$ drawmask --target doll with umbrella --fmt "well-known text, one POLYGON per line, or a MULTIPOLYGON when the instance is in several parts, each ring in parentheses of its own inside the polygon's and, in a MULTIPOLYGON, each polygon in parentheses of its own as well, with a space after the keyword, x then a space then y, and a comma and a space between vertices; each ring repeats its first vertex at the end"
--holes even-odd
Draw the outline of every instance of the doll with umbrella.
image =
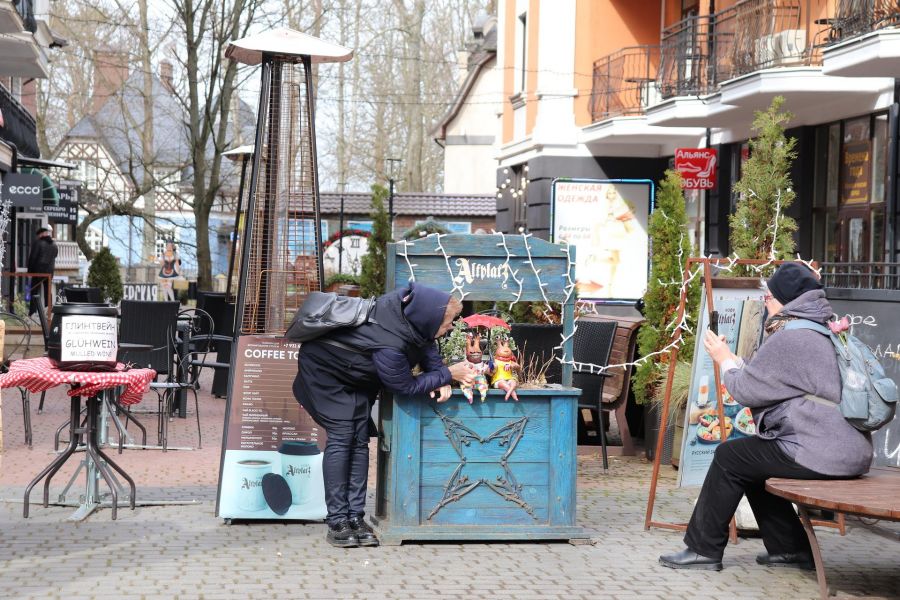
POLYGON ((472 404, 474 397, 474 390, 478 390, 482 402, 485 401, 489 387, 506 391, 505 401, 511 397, 518 401, 515 390, 518 384, 518 373, 521 368, 513 353, 516 345, 510 334, 510 326, 504 320, 494 316, 482 314, 474 314, 462 320, 472 331, 467 333, 466 344, 466 360, 473 364, 478 372, 472 384, 460 386, 464 395, 472 404), (483 357, 482 334, 487 335, 487 345, 492 351, 491 359, 485 363, 483 357))

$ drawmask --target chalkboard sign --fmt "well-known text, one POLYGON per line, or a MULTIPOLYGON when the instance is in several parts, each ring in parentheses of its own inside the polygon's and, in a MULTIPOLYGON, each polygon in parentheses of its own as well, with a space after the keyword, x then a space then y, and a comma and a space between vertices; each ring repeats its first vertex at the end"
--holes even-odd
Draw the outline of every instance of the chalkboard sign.
MULTIPOLYGON (((852 333, 872 348, 888 375, 900 386, 900 322, 897 318, 900 301, 900 291, 874 290, 828 289, 827 294, 833 309, 840 317, 847 316, 852 324, 852 333)), ((873 443, 875 452, 874 465, 900 467, 900 414, 893 421, 873 435, 873 443)))

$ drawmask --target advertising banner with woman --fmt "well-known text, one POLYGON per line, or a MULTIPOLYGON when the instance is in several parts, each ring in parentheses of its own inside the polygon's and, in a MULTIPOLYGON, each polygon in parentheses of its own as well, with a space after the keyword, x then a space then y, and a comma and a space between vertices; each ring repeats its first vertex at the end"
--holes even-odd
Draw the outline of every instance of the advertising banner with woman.
POLYGON ((556 179, 551 188, 552 242, 567 242, 576 247, 577 295, 582 299, 637 300, 646 292, 649 267, 648 219, 653 207, 654 183, 650 180, 596 180, 556 179))

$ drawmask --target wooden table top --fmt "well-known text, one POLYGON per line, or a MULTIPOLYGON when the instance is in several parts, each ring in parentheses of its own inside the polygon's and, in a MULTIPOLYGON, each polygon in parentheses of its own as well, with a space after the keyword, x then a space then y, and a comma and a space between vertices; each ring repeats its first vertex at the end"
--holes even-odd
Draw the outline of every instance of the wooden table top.
POLYGON ((842 480, 802 480, 774 478, 767 480, 766 489, 770 492, 798 504, 844 513, 883 519, 900 521, 900 469, 875 467, 868 474, 856 479, 842 480))

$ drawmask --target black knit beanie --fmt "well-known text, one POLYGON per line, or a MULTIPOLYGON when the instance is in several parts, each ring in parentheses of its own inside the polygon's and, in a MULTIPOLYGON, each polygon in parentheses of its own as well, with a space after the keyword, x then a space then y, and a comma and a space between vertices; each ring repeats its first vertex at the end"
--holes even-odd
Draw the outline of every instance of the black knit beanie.
POLYGON ((788 262, 782 264, 767 281, 767 286, 772 296, 782 304, 786 305, 808 291, 824 288, 822 284, 808 267, 801 263, 795 262, 788 262))

